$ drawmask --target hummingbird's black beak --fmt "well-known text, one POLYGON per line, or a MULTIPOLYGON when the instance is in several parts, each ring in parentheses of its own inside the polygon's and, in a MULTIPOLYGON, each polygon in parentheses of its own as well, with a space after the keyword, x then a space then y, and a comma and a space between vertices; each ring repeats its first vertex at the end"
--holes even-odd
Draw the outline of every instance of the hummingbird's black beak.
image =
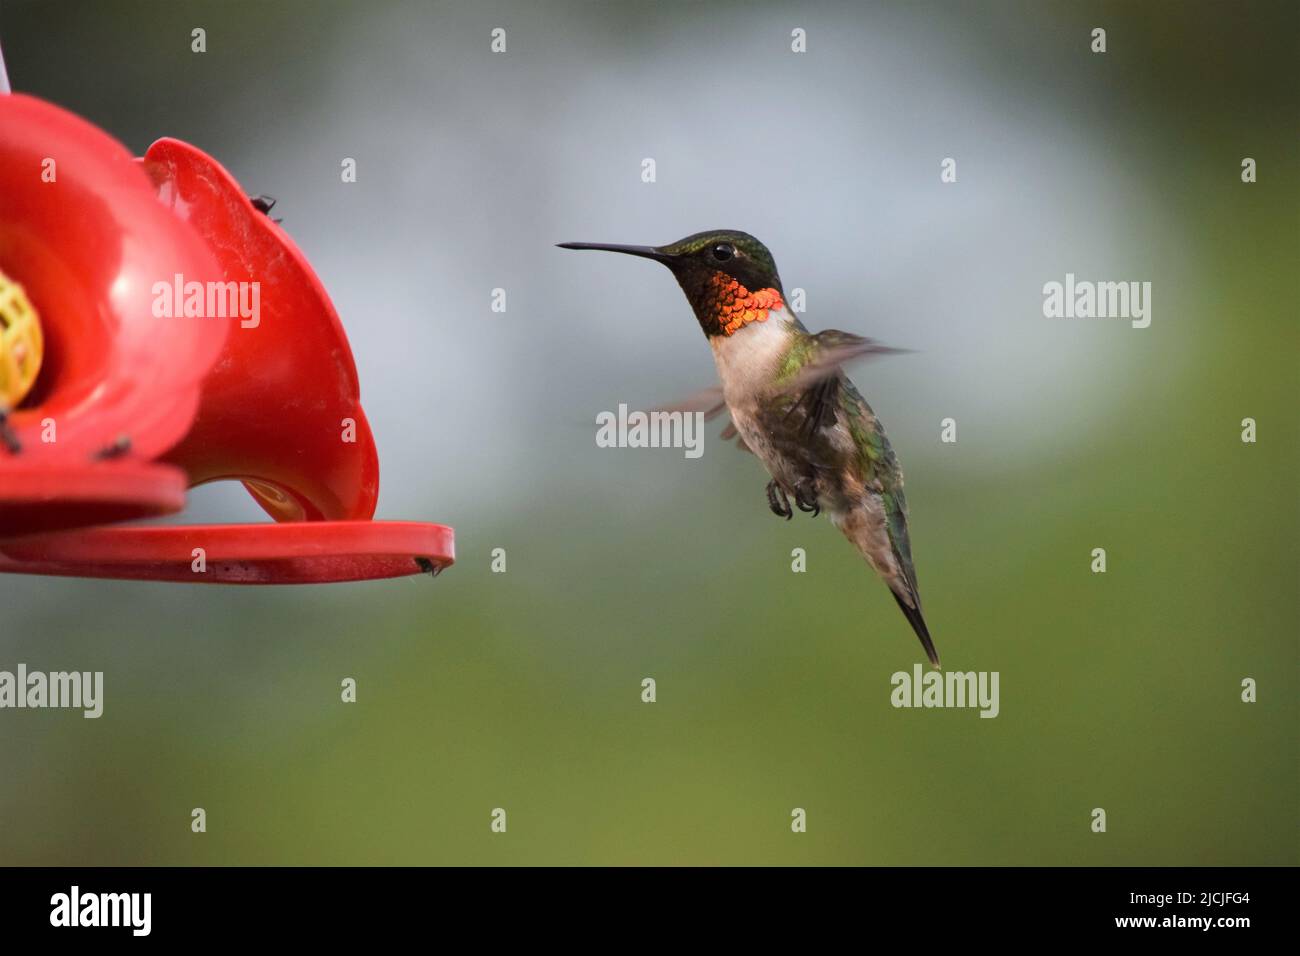
POLYGON ((559 243, 558 247, 567 249, 608 251, 627 254, 650 259, 666 264, 671 264, 676 261, 676 257, 649 246, 591 243, 559 243))

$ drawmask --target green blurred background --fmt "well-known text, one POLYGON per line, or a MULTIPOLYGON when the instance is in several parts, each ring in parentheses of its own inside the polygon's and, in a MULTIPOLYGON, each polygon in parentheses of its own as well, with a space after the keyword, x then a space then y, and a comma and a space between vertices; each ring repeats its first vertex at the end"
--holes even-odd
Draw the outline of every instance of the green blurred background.
MULTIPOLYGON (((251 193, 268 192, 332 293, 352 340, 384 470, 380 516, 448 522, 457 529, 458 564, 439 578, 295 589, 235 589, 11 577, 0 581, 0 668, 104 670, 105 713, 0 712, 0 864, 1296 864, 1297 709, 1300 219, 1296 6, 1291 3, 1036 4, 19 2, 4 0, 0 33, 14 89, 48 98, 103 126, 138 153, 162 134, 189 139, 224 161, 251 193), (1001 672, 1001 714, 891 708, 889 676, 922 656, 887 592, 825 521, 771 516, 758 463, 711 438, 698 462, 671 450, 597 450, 595 412, 667 401, 713 381, 711 357, 671 277, 650 263, 553 250, 558 240, 660 242, 718 226, 750 230, 772 248, 788 288, 808 289, 807 324, 871 335, 918 353, 865 366, 854 376, 887 425, 907 473, 915 555, 928 616, 947 669, 1001 672), (1153 324, 1044 319, 1041 286, 1065 277, 1153 282, 1153 324), (358 183, 339 184, 341 157, 358 159, 358 183), (1089 573, 1091 548, 1107 548, 1109 572, 1089 573), (959 442, 940 444, 939 421, 957 418, 959 442), (489 30, 507 29, 507 54, 489 53, 489 30), (939 184, 940 160, 957 159, 958 183, 939 184), (1108 53, 1089 52, 1092 27, 1108 29, 1108 53), (207 809, 208 833, 190 833, 190 808, 207 809), (508 834, 489 832, 492 808, 508 810, 508 834), (808 53, 789 53, 792 28, 808 30, 808 53), (808 810, 808 833, 790 833, 791 808, 808 810), (339 702, 340 680, 358 680, 358 703, 339 702), (190 53, 192 27, 207 29, 208 53, 190 53), (790 573, 793 547, 808 550, 808 573, 790 573), (1240 702, 1242 678, 1258 680, 1258 703, 1240 702), (658 182, 640 182, 641 158, 657 159, 658 182), (657 679, 658 702, 640 702, 641 678, 657 679), (1107 809, 1108 833, 1090 832, 1092 808, 1107 809), (507 314, 488 310, 496 286, 509 292, 507 314), (1245 416, 1258 420, 1258 443, 1239 441, 1245 416), (1240 182, 1245 156, 1258 160, 1259 182, 1240 182), (489 572, 491 549, 506 549, 507 573, 489 572)), ((199 488, 187 520, 251 520, 259 513, 238 487, 199 488)))

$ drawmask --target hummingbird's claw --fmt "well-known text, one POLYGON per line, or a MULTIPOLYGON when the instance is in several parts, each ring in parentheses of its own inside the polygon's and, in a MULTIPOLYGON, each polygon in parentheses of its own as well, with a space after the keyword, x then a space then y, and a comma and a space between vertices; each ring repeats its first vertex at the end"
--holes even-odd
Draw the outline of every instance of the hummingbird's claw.
POLYGON ((428 558, 424 557, 416 557, 415 562, 420 571, 428 574, 432 577, 436 578, 443 568, 428 558))
POLYGON ((815 517, 820 514, 820 507, 815 489, 810 481, 803 481, 795 489, 796 504, 804 513, 810 513, 815 517))
POLYGON ((788 498, 783 488, 773 479, 768 484, 766 489, 769 506, 773 513, 788 520, 792 519, 793 513, 788 498))

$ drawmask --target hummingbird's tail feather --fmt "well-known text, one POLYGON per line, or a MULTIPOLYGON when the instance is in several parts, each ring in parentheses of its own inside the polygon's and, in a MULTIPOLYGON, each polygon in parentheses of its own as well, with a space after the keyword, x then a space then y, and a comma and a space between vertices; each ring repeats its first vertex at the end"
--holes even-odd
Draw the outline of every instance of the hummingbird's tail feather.
POLYGON ((919 607, 910 607, 902 597, 890 588, 890 592, 894 597, 899 607, 913 628, 923 647, 932 665, 936 668, 941 668, 939 656, 919 607))
POLYGON ((897 490, 885 496, 869 495, 862 498, 859 506, 830 514, 831 518, 887 586, 916 634, 933 666, 940 667, 940 659, 922 614, 908 540, 904 507, 901 490, 897 490))

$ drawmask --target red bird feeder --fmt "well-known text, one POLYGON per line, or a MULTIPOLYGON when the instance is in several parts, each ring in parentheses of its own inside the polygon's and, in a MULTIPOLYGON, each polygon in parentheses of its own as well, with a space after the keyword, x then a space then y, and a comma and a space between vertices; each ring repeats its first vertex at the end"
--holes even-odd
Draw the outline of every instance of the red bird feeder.
POLYGON ((0 556, 0 571, 191 582, 310 583, 436 573, 453 562, 453 531, 443 525, 372 521, 378 494, 378 461, 346 336, 324 288, 299 249, 213 158, 182 141, 160 139, 138 160, 98 128, 42 100, 0 95, 0 556), (183 508, 185 486, 239 479, 275 523, 217 526, 103 527, 122 520, 166 514, 183 508))

